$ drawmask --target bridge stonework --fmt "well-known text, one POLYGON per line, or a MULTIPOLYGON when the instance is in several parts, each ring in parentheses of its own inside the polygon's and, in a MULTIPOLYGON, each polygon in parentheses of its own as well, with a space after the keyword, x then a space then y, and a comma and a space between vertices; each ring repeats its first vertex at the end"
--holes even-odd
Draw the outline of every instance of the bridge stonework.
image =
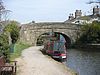
POLYGON ((55 23, 56 22, 52 23, 37 23, 29 24, 25 24, 21 26, 20 37, 20 41, 24 43, 26 43, 32 45, 36 45, 37 40, 39 37, 41 35, 45 33, 51 32, 54 31, 52 32, 57 32, 65 35, 70 38, 72 44, 73 43, 74 43, 77 38, 77 33, 79 30, 80 26, 76 24, 72 24, 61 22, 63 23, 59 22, 55 23))

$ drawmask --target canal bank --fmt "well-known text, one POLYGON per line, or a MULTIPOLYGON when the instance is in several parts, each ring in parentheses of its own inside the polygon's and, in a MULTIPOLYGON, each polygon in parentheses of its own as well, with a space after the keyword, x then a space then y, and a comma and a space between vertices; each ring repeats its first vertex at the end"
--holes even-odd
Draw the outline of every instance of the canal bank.
POLYGON ((22 52, 22 56, 21 57, 16 59, 18 61, 17 65, 18 63, 18 72, 17 70, 18 75, 76 75, 76 73, 71 70, 63 64, 54 60, 50 57, 42 54, 40 50, 42 47, 38 47, 40 46, 36 47, 31 47, 27 49, 26 49, 22 52))
POLYGON ((88 50, 93 51, 100 51, 100 44, 83 44, 79 45, 76 45, 73 47, 81 50, 87 50, 90 51, 88 50))

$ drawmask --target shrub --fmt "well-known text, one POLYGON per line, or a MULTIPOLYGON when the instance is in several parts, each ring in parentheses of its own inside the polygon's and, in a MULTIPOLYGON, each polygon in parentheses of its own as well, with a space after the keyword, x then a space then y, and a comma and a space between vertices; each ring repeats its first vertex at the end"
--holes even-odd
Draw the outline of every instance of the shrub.
POLYGON ((100 22, 98 22, 94 21, 92 24, 88 24, 83 26, 81 30, 83 31, 81 36, 80 37, 77 41, 77 43, 82 43, 80 44, 84 43, 82 44, 91 43, 100 43, 100 22))

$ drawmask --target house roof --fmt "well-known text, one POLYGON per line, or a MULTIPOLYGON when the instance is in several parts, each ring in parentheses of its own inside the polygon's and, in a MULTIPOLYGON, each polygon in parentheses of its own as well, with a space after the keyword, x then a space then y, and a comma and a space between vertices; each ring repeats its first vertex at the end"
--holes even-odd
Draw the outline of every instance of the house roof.
POLYGON ((75 18, 71 20, 67 20, 64 22, 69 23, 71 23, 77 20, 83 20, 90 21, 91 19, 98 18, 99 21, 100 19, 100 17, 96 15, 90 15, 86 16, 82 16, 78 18, 75 18))

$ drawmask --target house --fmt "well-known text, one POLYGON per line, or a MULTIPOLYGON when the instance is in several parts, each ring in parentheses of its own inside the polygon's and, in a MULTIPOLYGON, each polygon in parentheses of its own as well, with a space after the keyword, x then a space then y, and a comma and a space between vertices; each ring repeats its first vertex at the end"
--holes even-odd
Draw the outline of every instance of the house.
POLYGON ((93 14, 92 15, 82 16, 82 11, 80 10, 76 10, 75 13, 75 18, 72 13, 71 15, 70 13, 68 20, 65 21, 65 23, 69 23, 80 24, 92 23, 94 21, 100 21, 100 7, 98 6, 97 6, 93 8, 93 14))

